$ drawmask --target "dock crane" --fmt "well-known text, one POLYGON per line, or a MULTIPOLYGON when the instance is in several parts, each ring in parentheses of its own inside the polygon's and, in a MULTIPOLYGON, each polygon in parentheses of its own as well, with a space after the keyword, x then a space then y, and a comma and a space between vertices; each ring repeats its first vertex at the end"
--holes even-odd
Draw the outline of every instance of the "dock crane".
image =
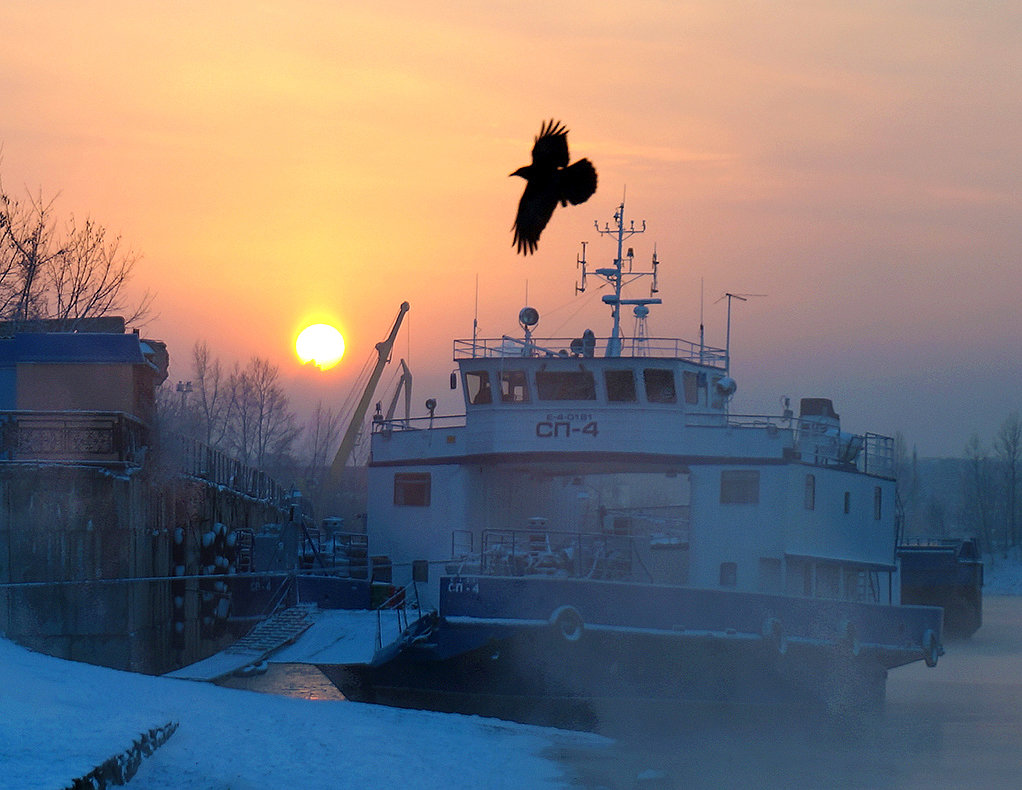
POLYGON ((410 307, 408 302, 403 302, 390 333, 384 341, 376 344, 378 357, 361 398, 353 413, 339 448, 330 469, 329 480, 331 484, 339 483, 344 468, 352 451, 380 379, 391 354, 395 341, 404 317, 410 307))

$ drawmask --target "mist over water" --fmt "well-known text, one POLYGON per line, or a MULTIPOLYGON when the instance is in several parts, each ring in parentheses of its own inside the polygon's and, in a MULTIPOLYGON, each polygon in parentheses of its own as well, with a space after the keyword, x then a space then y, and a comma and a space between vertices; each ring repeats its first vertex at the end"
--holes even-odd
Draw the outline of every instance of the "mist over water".
POLYGON ((834 720, 789 709, 722 707, 679 708, 673 712, 607 711, 596 730, 615 740, 610 746, 562 753, 568 779, 578 787, 658 790, 665 788, 998 788, 1022 786, 1022 597, 988 597, 984 603, 984 625, 971 639, 946 643, 947 653, 933 670, 921 662, 890 671, 885 711, 870 719, 834 720))
MULTIPOLYGON (((793 708, 728 706, 664 703, 660 708, 598 704, 592 729, 611 740, 604 746, 562 749, 553 755, 561 762, 567 786, 613 790, 653 790, 703 788, 1012 788, 1022 786, 1022 596, 987 596, 984 602, 984 625, 970 640, 946 642, 946 653, 932 670, 921 661, 889 672, 886 709, 878 716, 840 721, 793 708)), ((339 692, 313 667, 271 665, 266 675, 229 681, 224 685, 311 699, 343 699, 339 692)))

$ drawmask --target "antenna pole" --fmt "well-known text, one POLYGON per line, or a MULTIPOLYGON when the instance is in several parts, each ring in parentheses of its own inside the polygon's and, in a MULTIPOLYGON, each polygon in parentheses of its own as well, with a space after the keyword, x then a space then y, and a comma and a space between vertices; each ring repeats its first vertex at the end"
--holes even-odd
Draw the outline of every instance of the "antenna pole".
POLYGON ((701 365, 704 360, 704 350, 705 346, 704 341, 704 278, 701 277, 700 282, 700 322, 699 327, 700 341, 700 350, 699 361, 701 365))
MULTIPOLYGON (((737 299, 743 302, 747 301, 751 297, 763 297, 767 294, 739 294, 727 292, 721 299, 727 298, 727 320, 726 335, 725 358, 725 374, 730 376, 730 345, 731 323, 731 314, 732 300, 737 299)), ((718 298, 717 302, 721 301, 718 298)))
POLYGON ((478 305, 479 283, 479 276, 477 272, 475 284, 475 300, 473 324, 473 341, 472 346, 475 350, 477 341, 478 327, 478 305))

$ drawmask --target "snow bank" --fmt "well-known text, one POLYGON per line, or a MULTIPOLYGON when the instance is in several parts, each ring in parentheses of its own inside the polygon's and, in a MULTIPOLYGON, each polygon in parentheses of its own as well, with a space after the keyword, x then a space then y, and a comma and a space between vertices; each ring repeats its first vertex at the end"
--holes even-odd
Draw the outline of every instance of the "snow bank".
POLYGON ((172 788, 251 790, 270 787, 301 787, 307 790, 348 787, 507 788, 566 786, 559 763, 544 755, 567 745, 600 747, 609 742, 597 736, 480 718, 342 702, 301 700, 221 688, 203 683, 138 675, 47 657, 0 639, 0 787, 61 789, 129 746, 140 733, 174 720, 180 724, 172 738, 145 760, 129 786, 134 789, 165 790, 172 788))
POLYGON ((1009 556, 1005 558, 999 554, 983 556, 984 568, 984 595, 1022 595, 1022 558, 1019 553, 1019 548, 1009 550, 1009 556))

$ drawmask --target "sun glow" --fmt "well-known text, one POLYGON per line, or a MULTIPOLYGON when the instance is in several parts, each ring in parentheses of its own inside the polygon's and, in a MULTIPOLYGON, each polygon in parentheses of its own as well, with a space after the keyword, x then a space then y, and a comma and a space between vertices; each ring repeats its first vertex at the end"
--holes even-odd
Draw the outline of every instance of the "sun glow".
POLYGON ((311 363, 323 370, 331 368, 337 364, 343 356, 345 348, 344 338, 334 326, 319 323, 311 325, 302 330, 297 337, 295 345, 296 354, 303 364, 311 363))

